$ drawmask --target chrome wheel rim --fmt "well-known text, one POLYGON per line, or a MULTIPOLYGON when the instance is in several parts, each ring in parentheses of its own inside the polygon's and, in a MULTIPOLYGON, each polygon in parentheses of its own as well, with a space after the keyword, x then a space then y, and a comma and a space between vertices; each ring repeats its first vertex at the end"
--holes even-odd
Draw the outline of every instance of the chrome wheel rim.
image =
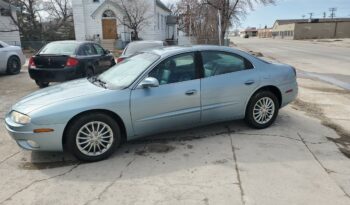
POLYGON ((260 124, 265 124, 269 122, 272 119, 275 112, 275 106, 274 102, 271 98, 267 97, 262 97, 264 98, 259 99, 254 106, 253 111, 253 116, 255 121, 260 124))
POLYGON ((109 125, 103 122, 98 121, 94 121, 88 123, 81 127, 77 134, 76 139, 76 144, 80 152, 88 156, 97 156, 101 155, 109 150, 113 143, 114 139, 113 131, 109 125))

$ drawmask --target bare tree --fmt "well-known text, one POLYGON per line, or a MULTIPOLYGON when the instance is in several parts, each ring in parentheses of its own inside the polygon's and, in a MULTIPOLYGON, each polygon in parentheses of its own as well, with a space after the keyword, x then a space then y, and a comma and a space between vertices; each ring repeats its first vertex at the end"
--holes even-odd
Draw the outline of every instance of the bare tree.
POLYGON ((145 1, 147 0, 119 0, 118 4, 124 12, 124 16, 118 16, 117 14, 117 18, 121 24, 132 30, 134 34, 134 37, 137 41, 139 38, 139 33, 144 27, 148 25, 148 20, 153 16, 149 14, 148 15, 149 6, 148 2, 145 1))
POLYGON ((261 4, 265 5, 269 4, 273 4, 277 1, 275 0, 203 0, 202 4, 206 4, 209 5, 219 11, 222 19, 221 24, 221 38, 224 39, 226 32, 228 29, 232 24, 232 22, 239 22, 241 17, 244 17, 247 13, 248 10, 252 10, 254 8, 254 4, 261 4))
POLYGON ((255 4, 261 4, 266 5, 275 3, 276 0, 181 0, 177 5, 179 12, 180 23, 179 28, 187 33, 190 27, 194 35, 199 36, 204 39, 217 38, 218 34, 218 18, 217 14, 220 13, 221 19, 221 26, 220 31, 221 39, 224 39, 227 31, 232 25, 239 25, 241 19, 245 17, 248 11, 253 9, 255 4))
MULTIPOLYGON (((50 40, 43 37, 54 37, 53 34, 61 28, 67 25, 67 22, 72 21, 72 12, 71 7, 70 0, 4 0, 10 4, 17 8, 16 13, 10 12, 11 24, 18 28, 21 34, 22 40, 28 41, 39 40, 50 40), (47 34, 51 34, 51 35, 47 36, 47 34)), ((0 29, 0 32, 4 30, 5 29, 0 29)))

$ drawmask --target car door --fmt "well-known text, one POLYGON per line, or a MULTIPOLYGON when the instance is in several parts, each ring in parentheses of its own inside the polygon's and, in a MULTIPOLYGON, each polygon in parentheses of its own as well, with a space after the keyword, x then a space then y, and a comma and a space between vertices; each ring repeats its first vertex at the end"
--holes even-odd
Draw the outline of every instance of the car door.
POLYGON ((195 58, 195 54, 192 52, 170 57, 163 61, 148 73, 148 77, 155 77, 159 82, 159 87, 145 88, 137 88, 131 91, 131 114, 136 135, 146 135, 164 131, 187 128, 200 122, 200 80, 197 74, 197 68, 195 58))
POLYGON ((93 44, 94 47, 97 52, 97 53, 99 56, 99 60, 102 71, 102 72, 108 69, 112 66, 112 55, 107 54, 107 53, 101 46, 97 44, 93 44))
POLYGON ((201 51, 204 73, 204 78, 201 79, 201 90, 202 116, 201 121, 207 123, 235 119, 244 117, 245 113, 245 106, 248 99, 259 84, 260 79, 258 74, 249 61, 241 56, 233 53, 217 51, 201 51))

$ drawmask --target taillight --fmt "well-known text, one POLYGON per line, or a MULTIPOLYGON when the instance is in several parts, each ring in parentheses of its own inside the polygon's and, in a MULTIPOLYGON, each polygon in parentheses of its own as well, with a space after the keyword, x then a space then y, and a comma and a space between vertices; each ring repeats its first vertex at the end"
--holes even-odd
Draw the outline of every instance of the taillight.
POLYGON ((35 69, 36 67, 34 60, 34 59, 32 56, 29 60, 28 67, 28 69, 35 69))
POLYGON ((78 59, 70 57, 67 59, 66 66, 67 67, 73 67, 77 66, 79 62, 78 59))
POLYGON ((117 63, 119 63, 123 61, 125 59, 123 58, 117 58, 117 63))

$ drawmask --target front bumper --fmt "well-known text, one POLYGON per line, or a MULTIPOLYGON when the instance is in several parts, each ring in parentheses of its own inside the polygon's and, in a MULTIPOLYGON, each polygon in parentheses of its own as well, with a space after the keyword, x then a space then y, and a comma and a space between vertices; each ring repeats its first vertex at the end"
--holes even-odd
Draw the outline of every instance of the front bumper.
POLYGON ((5 126, 7 130, 10 135, 16 142, 20 147, 27 150, 38 151, 63 151, 62 140, 63 133, 65 125, 36 125, 32 123, 25 125, 21 125, 14 122, 7 116, 5 119, 5 126), (33 130, 41 128, 51 128, 55 130, 53 132, 41 133, 34 133, 33 130))
POLYGON ((84 75, 83 71, 78 67, 74 68, 69 68, 51 69, 41 68, 29 69, 29 74, 32 79, 37 80, 44 82, 62 82, 79 78, 83 77, 84 75))

